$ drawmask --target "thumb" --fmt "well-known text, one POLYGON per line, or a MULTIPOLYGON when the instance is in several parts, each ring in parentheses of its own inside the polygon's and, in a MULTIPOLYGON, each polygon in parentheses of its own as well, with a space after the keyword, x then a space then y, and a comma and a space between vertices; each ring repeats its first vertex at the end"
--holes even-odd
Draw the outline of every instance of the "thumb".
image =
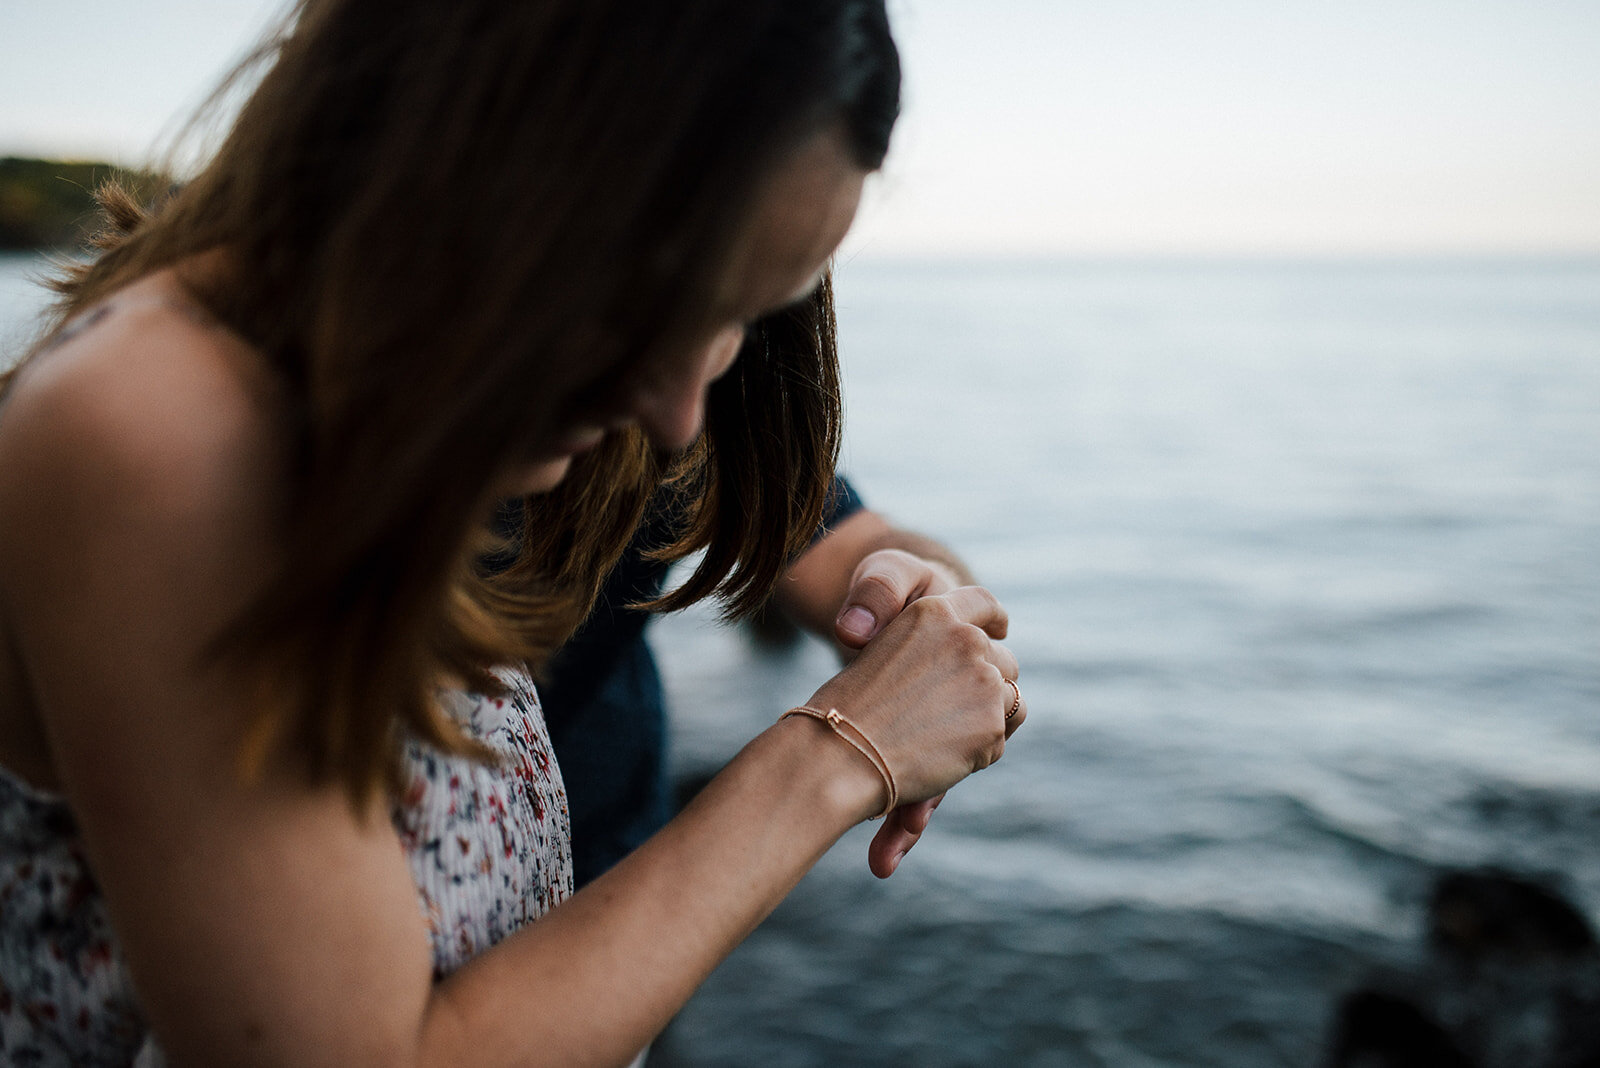
POLYGON ((836 637, 845 647, 860 648, 867 643, 915 597, 918 575, 908 554, 894 551, 880 551, 865 558, 855 572, 835 624, 836 637))
POLYGON ((879 617, 863 604, 848 604, 837 619, 835 629, 838 640, 848 647, 861 648, 880 630, 879 617))

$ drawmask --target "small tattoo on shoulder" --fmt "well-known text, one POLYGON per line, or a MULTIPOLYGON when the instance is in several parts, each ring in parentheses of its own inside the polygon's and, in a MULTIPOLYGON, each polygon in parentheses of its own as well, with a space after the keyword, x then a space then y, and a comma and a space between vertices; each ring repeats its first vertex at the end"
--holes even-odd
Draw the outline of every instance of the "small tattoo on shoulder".
POLYGON ((38 351, 49 351, 66 343, 104 319, 112 310, 111 305, 101 304, 68 323, 38 351))

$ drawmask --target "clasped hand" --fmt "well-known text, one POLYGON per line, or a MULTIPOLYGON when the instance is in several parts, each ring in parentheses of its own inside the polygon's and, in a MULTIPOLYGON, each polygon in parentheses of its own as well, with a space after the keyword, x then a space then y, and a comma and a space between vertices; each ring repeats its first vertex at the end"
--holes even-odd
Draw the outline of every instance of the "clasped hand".
POLYGON ((845 710, 874 738, 896 775, 902 796, 912 799, 889 813, 869 846, 868 866, 878 878, 888 878, 925 831, 948 786, 999 758, 1009 737, 1027 716, 1026 704, 1012 685, 1018 676, 1017 660, 999 641, 1007 635, 1008 615, 992 594, 978 586, 961 587, 950 568, 903 550, 887 549, 868 554, 855 569, 834 630, 851 664, 816 692, 812 704, 845 710))

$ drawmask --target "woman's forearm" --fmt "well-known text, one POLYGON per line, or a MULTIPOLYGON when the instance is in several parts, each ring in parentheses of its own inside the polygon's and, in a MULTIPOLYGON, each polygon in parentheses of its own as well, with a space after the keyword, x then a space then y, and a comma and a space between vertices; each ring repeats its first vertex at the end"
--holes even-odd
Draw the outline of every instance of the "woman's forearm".
POLYGON ((812 865, 845 831, 883 806, 883 783, 869 763, 815 720, 796 717, 777 724, 753 740, 679 817, 623 862, 557 909, 469 964, 437 987, 423 1028, 421 1064, 452 1064, 468 1053, 475 1064, 603 1065, 624 1063, 643 1049, 719 962, 764 918, 812 865), (527 1028, 506 1027, 505 1020, 522 1016, 527 1028))

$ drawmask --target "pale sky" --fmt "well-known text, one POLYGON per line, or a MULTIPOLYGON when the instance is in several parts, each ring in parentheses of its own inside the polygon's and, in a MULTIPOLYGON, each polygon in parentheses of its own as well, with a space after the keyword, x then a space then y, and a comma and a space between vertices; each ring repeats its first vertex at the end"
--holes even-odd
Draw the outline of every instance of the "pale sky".
MULTIPOLYGON (((1589 0, 890 0, 907 69, 906 112, 885 174, 877 182, 846 251, 853 255, 1600 254, 1600 2, 1589 0)), ((136 162, 170 134, 281 5, 276 0, 0 0, 0 154, 59 154, 136 162)))

